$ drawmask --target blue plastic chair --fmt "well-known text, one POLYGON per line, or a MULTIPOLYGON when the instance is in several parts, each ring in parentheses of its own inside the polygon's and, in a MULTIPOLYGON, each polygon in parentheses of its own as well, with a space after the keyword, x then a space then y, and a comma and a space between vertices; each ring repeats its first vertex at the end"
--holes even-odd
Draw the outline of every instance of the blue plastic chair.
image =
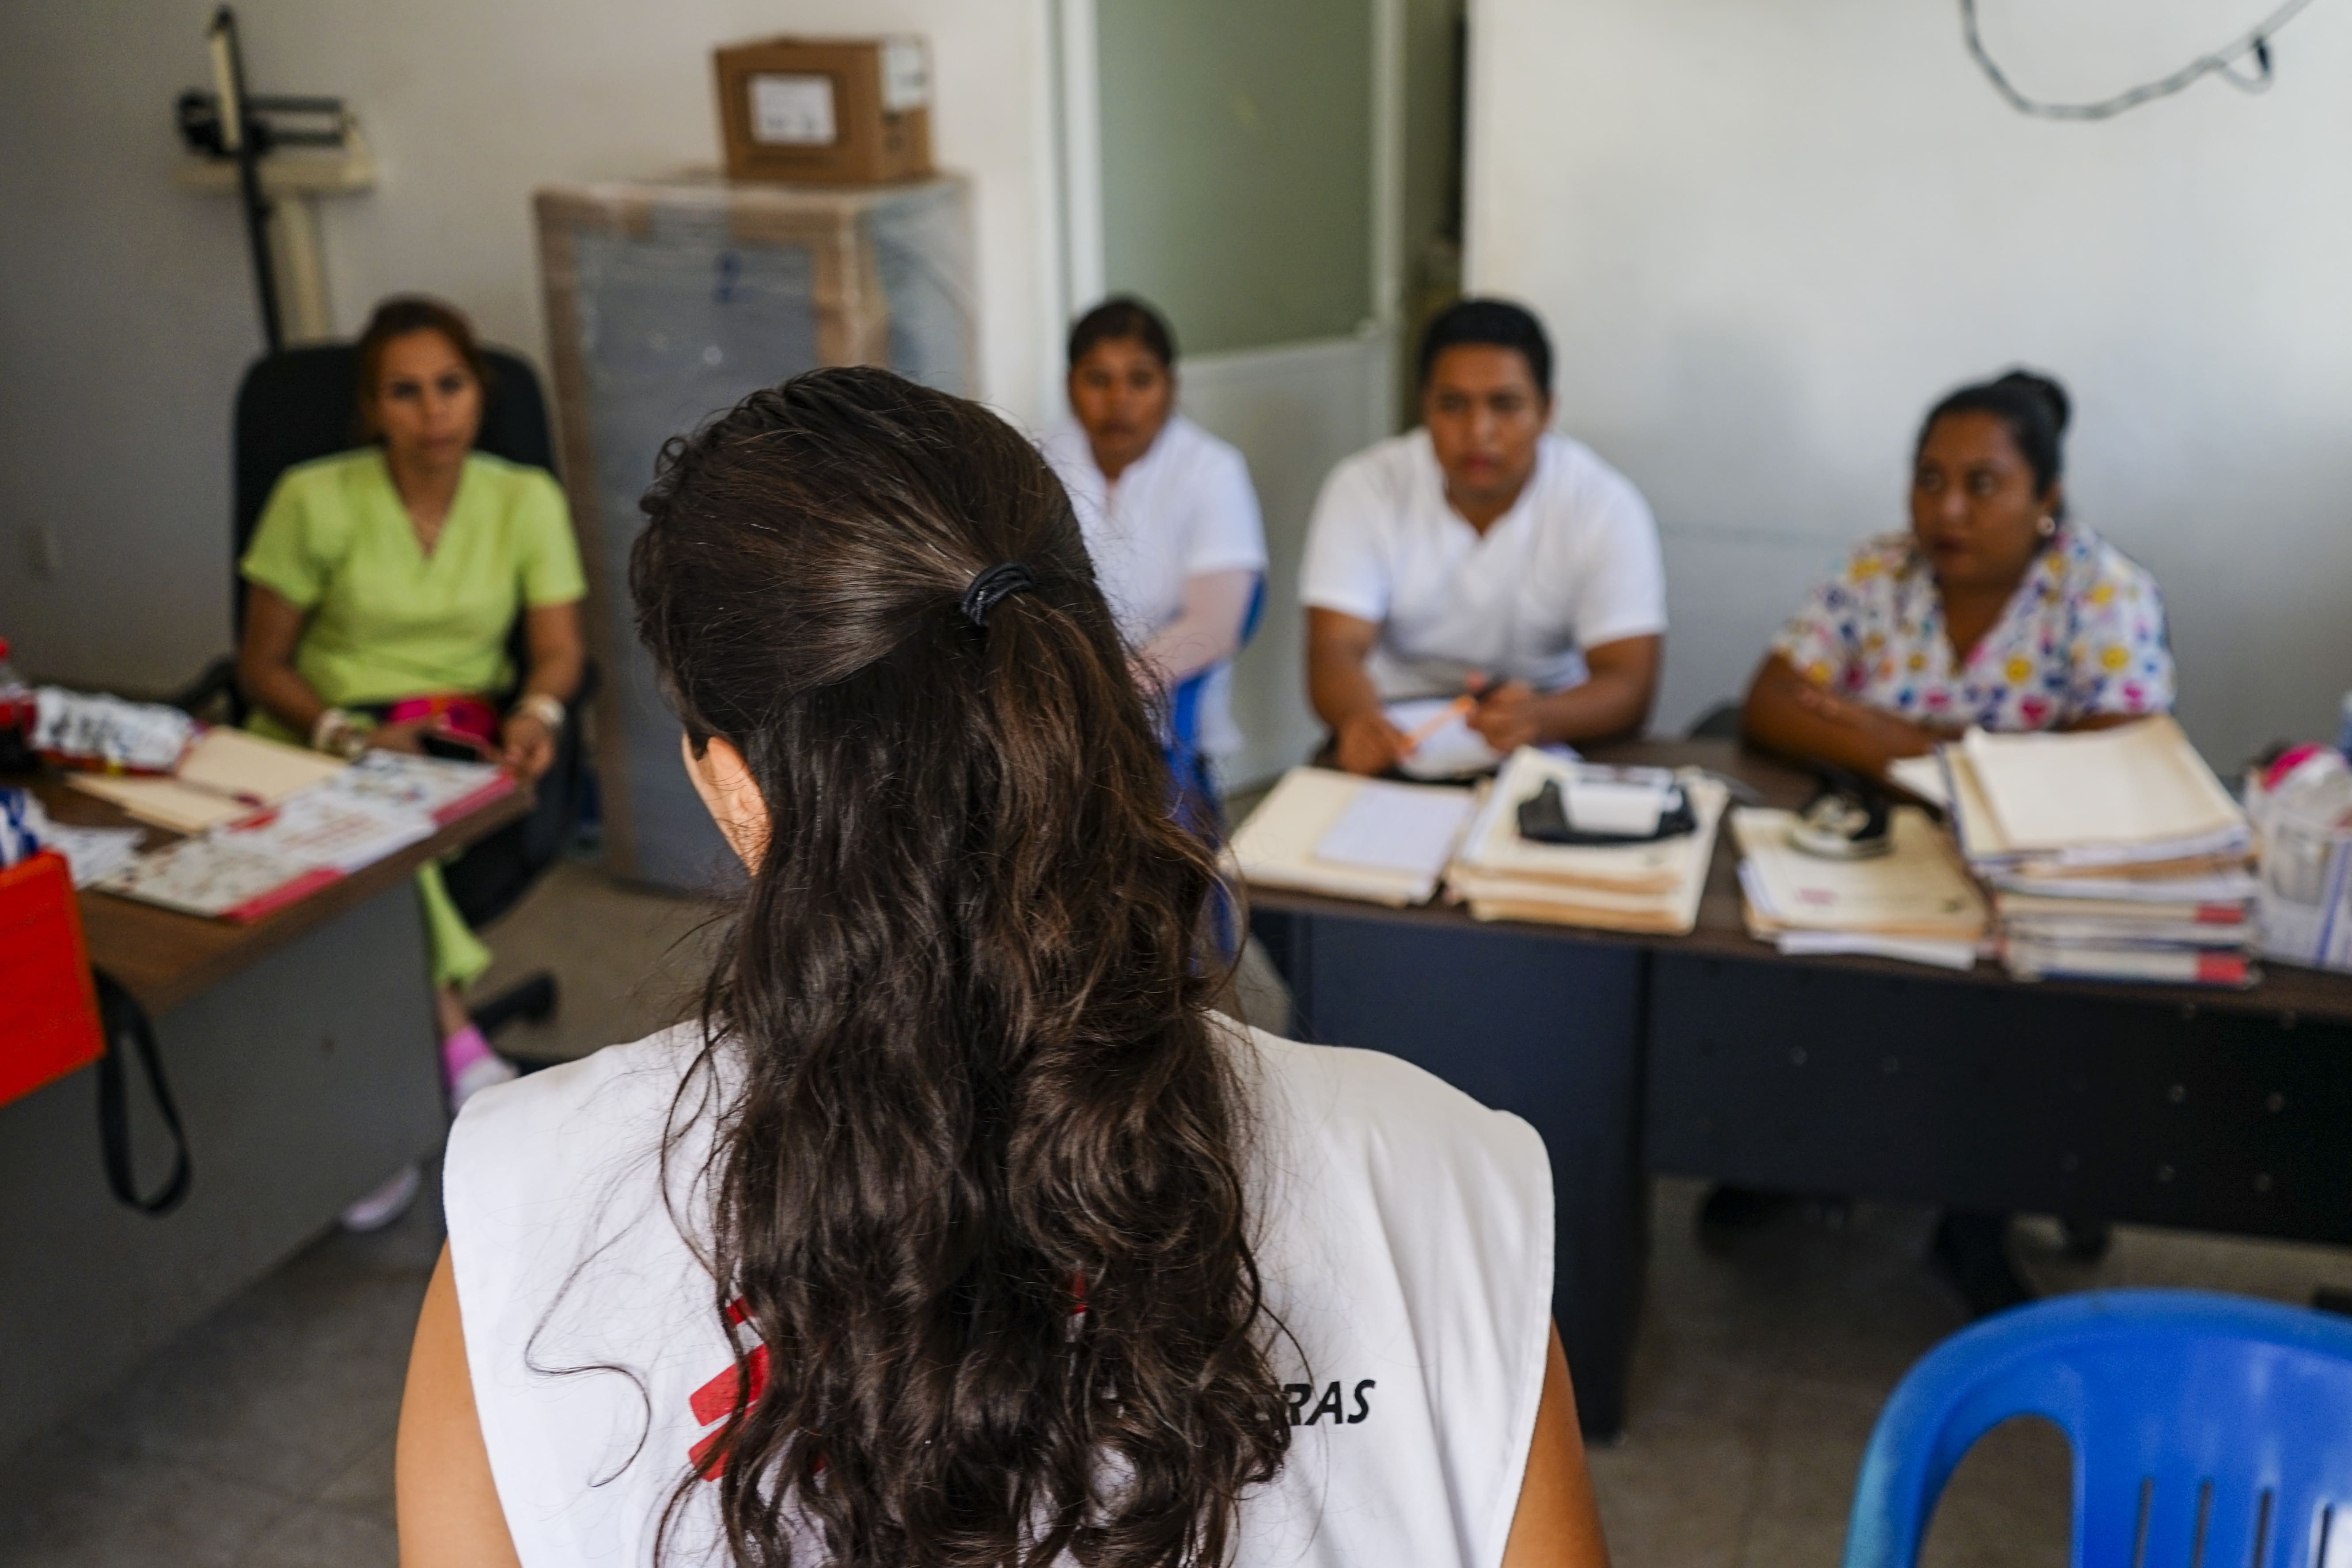
MULTIPOLYGON (((1187 826, 1213 842, 1222 840, 1222 815, 1218 806, 1213 771, 1200 745, 1201 707, 1208 682, 1233 662, 1229 658, 1181 681, 1168 695, 1168 735, 1163 747, 1175 787, 1177 814, 1187 826)), ((1262 573, 1255 583, 1236 644, 1234 658, 1249 644, 1263 616, 1266 584, 1262 573)))
POLYGON ((2069 1437, 2074 1452, 2072 1562, 2075 1568, 2336 1568, 2352 1562, 2352 1320, 2262 1301, 2190 1291, 2129 1290, 2069 1296, 1997 1314, 1949 1338, 1911 1369, 1882 1411, 1860 1472, 1844 1553, 1844 1568, 1911 1568, 1938 1496, 1963 1455, 1989 1428, 2015 1415, 2045 1416, 2069 1437))

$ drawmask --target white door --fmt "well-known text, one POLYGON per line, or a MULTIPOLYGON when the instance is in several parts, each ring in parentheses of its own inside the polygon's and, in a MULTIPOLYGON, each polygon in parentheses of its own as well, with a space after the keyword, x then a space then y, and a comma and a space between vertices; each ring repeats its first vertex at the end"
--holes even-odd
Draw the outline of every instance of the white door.
POLYGON ((1181 405, 1191 416, 1243 450, 1264 509, 1271 563, 1264 618, 1235 668, 1234 711, 1247 743, 1227 770, 1228 787, 1259 782, 1304 759, 1321 733, 1304 700, 1303 616, 1297 604, 1297 570, 1307 517, 1319 483, 1336 462, 1394 429, 1403 0, 1059 0, 1068 304, 1073 314, 1110 292, 1135 292, 1167 313, 1179 341, 1181 405))

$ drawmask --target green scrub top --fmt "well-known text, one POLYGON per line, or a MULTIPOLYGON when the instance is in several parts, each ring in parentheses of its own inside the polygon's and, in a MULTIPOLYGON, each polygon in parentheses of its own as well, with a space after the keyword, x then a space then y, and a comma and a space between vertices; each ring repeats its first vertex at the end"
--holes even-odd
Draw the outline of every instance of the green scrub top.
POLYGON ((325 704, 340 707, 389 702, 405 697, 443 693, 500 694, 516 681, 506 641, 520 610, 577 601, 586 588, 563 495, 547 472, 477 452, 469 454, 435 550, 426 556, 394 486, 381 448, 368 447, 292 467, 278 481, 241 563, 244 579, 272 590, 308 616, 293 666, 325 704))

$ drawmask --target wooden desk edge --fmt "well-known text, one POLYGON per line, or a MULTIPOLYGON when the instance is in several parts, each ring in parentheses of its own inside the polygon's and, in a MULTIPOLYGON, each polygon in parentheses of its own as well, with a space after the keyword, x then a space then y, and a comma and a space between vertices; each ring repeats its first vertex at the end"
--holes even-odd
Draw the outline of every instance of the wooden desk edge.
MULTIPOLYGON (((1741 921, 1736 879, 1737 853, 1727 819, 1720 828, 1696 929, 1685 934, 1660 934, 1526 921, 1478 921, 1462 906, 1433 903, 1402 908, 1245 884, 1241 889, 1245 909, 1504 931, 1567 941, 1639 945, 1667 955, 1739 963, 1763 963, 1865 973, 1924 983, 2005 986, 2038 994, 2231 1013, 2290 1022, 2299 1019, 2352 1024, 2352 975, 2263 961, 2264 979, 2250 990, 2070 980, 2020 981, 1991 961, 1981 960, 1969 972, 1953 971, 1865 955, 1782 955, 1775 947, 1748 935, 1741 921)), ((1595 762, 1702 767, 1747 782, 1774 805, 1800 804, 1814 786, 1801 770, 1729 741, 1644 741, 1594 749, 1595 762)))
POLYGON ((87 889, 78 897, 92 963, 121 981, 152 1016, 159 1016, 295 941, 329 920, 379 895, 425 865, 480 839, 529 814, 534 802, 530 790, 522 787, 444 826, 429 837, 360 869, 259 921, 240 927, 87 889))

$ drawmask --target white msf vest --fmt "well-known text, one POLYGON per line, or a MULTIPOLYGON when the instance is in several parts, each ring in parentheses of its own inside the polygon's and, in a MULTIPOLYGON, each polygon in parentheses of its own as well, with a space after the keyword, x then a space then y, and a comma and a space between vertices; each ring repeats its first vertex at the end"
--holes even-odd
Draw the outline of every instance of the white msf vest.
MULTIPOLYGON (((1286 1468, 1242 1504, 1239 1568, 1495 1567, 1514 1514, 1544 1376, 1553 1266, 1553 1196, 1547 1154, 1534 1131, 1402 1061, 1377 1053, 1298 1044, 1234 1026, 1232 1038, 1253 1132, 1251 1195, 1268 1303, 1297 1341, 1273 1341, 1295 1428, 1286 1468)), ((656 1144, 698 1036, 688 1026, 478 1094, 467 1104, 450 1138, 444 1178, 452 1256, 477 1408, 507 1522, 525 1568, 650 1564, 660 1514, 730 1406, 734 1353, 713 1312, 709 1278, 671 1219, 698 1212, 685 1177, 708 1144, 686 1138, 667 1206, 657 1179, 656 1144)), ((670 1552, 678 1563, 724 1563, 711 1487, 698 1481, 670 1552)))

